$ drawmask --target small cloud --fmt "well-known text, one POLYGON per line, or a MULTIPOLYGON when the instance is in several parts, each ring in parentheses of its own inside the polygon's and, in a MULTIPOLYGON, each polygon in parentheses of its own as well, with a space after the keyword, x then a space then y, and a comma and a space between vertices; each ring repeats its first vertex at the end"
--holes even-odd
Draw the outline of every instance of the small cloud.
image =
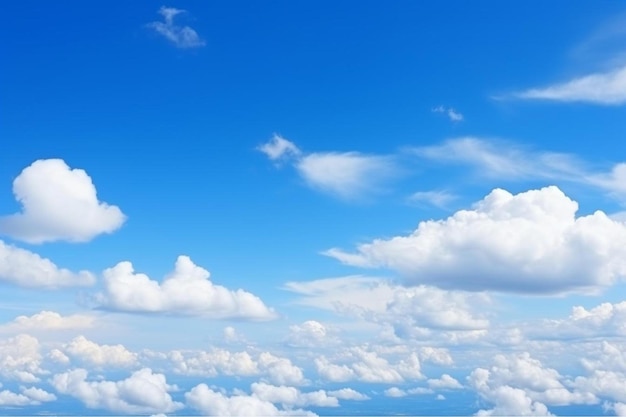
POLYGON ((390 388, 389 388, 384 391, 384 395, 388 397, 397 398, 403 397, 407 395, 407 393, 403 390, 397 387, 392 387, 390 388))
POLYGON ((267 155, 270 160, 275 161, 285 158, 298 156, 302 153, 295 144, 275 133, 270 141, 257 147, 258 150, 267 155))
POLYGON ((164 22, 157 21, 147 24, 147 26, 166 38, 177 47, 182 49, 202 47, 206 44, 204 40, 203 41, 195 30, 188 26, 181 26, 174 23, 174 18, 178 15, 185 12, 185 10, 162 6, 157 13, 162 14, 164 22))
POLYGON ((621 105, 626 103, 626 65, 608 72, 590 74, 566 82, 538 88, 534 88, 514 94, 514 97, 524 99, 532 99, 547 100, 565 102, 580 102, 604 105, 621 105))
POLYGON ((459 122, 464 120, 464 118, 463 114, 462 114, 451 107, 446 107, 442 105, 439 106, 432 109, 432 112, 437 113, 442 113, 447 115, 449 119, 453 122, 459 122))
POLYGON ((418 204, 428 204, 443 209, 447 208, 448 204, 457 198, 457 196, 453 194, 443 190, 434 190, 432 191, 428 191, 416 192, 411 195, 408 199, 409 203, 418 204))

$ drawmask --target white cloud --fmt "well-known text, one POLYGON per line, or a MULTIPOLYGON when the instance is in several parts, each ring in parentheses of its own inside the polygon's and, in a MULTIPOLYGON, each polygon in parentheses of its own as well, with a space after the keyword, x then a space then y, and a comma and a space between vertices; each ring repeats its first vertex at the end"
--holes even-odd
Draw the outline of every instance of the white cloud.
POLYGON ((443 374, 439 379, 427 379, 427 383, 430 388, 434 390, 451 389, 462 389, 463 387, 456 379, 447 374, 443 374))
POLYGON ((451 107, 446 107, 441 105, 432 109, 433 112, 438 113, 442 113, 447 115, 449 119, 453 122, 459 122, 464 120, 464 118, 463 114, 462 114, 451 107))
POLYGON ((271 381, 277 384, 286 385, 301 385, 306 383, 302 369, 292 363, 290 359, 276 356, 268 352, 264 352, 259 355, 258 362, 261 368, 264 369, 271 381))
POLYGON ((36 338, 26 334, 21 334, 4 340, 0 340, 0 374, 5 378, 19 381, 23 383, 32 383, 40 381, 38 376, 46 373, 41 367, 41 359, 40 346, 39 342, 36 338))
POLYGON ((354 390, 350 388, 343 388, 338 390, 328 391, 328 395, 344 400, 361 401, 368 400, 371 398, 366 395, 354 390))
POLYGON ((474 137, 462 137, 449 140, 440 145, 427 146, 411 149, 414 153, 422 157, 442 162, 461 163, 473 166, 478 170, 481 175, 500 179, 505 178, 519 179, 536 178, 576 178, 582 175, 581 163, 570 155, 562 153, 548 152, 536 152, 502 141, 490 141, 474 137))
POLYGON ((384 395, 388 397, 397 398, 405 397, 407 395, 406 391, 403 390, 397 387, 392 387, 390 388, 389 388, 384 391, 384 395))
POLYGON ((295 144, 290 141, 285 139, 275 133, 270 141, 256 148, 267 155, 269 159, 274 161, 294 157, 298 157, 301 153, 300 149, 295 144))
POLYGON ((72 396, 83 402, 88 408, 97 409, 105 409, 109 411, 132 414, 149 413, 159 413, 172 412, 182 408, 183 404, 173 401, 169 393, 176 388, 167 384, 165 376, 161 374, 155 374, 148 367, 135 372, 129 377, 123 380, 115 381, 102 380, 98 381, 87 381, 88 373, 85 369, 76 369, 60 374, 54 375, 50 382, 59 393, 72 396))
POLYGON ((577 204, 556 187, 552 186, 515 195, 497 188, 475 205, 473 210, 460 210, 445 220, 421 222, 412 235, 376 240, 370 243, 359 245, 356 253, 347 253, 335 248, 324 253, 348 265, 363 267, 386 267, 400 272, 411 285, 426 283, 446 288, 460 288, 473 291, 484 290, 552 294, 572 292, 593 292, 610 285, 626 276, 626 225, 612 220, 601 211, 586 216, 576 217, 577 204))
POLYGON ((158 13, 162 15, 164 21, 162 22, 157 21, 149 23, 147 26, 163 36, 177 47, 182 49, 189 48, 195 48, 205 46, 205 41, 201 39, 197 32, 192 28, 188 26, 181 26, 174 23, 174 18, 178 15, 185 12, 184 10, 164 6, 159 9, 158 13))
POLYGON ((254 295, 241 289, 234 291, 212 283, 208 271, 196 265, 186 256, 179 256, 173 272, 160 283, 150 279, 146 274, 136 274, 130 262, 121 262, 114 267, 103 271, 105 291, 96 295, 96 301, 103 307, 114 310, 133 312, 142 312, 199 315, 217 319, 232 318, 255 320, 267 320, 276 318, 276 313, 265 305, 261 299, 254 295))
POLYGON ((17 333, 43 331, 61 331, 68 330, 85 329, 93 327, 95 321, 95 317, 87 315, 77 314, 67 316, 63 316, 56 312, 50 311, 42 311, 31 316, 18 316, 12 321, 6 324, 0 326, 0 332, 13 332, 17 333))
POLYGON ((426 362, 430 362, 434 364, 439 365, 451 366, 454 362, 447 349, 443 348, 426 347, 422 347, 420 350, 420 357, 422 361, 426 362))
POLYGON ((315 358, 314 362, 317 372, 323 379, 333 382, 343 382, 353 380, 371 383, 397 383, 424 378, 421 372, 421 366, 418 356, 415 352, 393 362, 366 347, 355 346, 338 351, 332 361, 323 355, 315 358))
POLYGON ((221 416, 226 417, 262 417, 285 416, 303 416, 312 417, 316 414, 299 409, 293 409, 281 410, 269 401, 263 400, 254 395, 249 395, 241 394, 230 396, 212 390, 205 384, 199 384, 184 395, 189 406, 207 415, 221 416))
POLYGON ((422 191, 414 193, 408 197, 408 202, 415 204, 424 204, 424 203, 440 208, 444 209, 453 201, 458 198, 457 196, 447 191, 441 190, 437 190, 435 191, 422 191))
POLYGON ((25 242, 38 244, 39 243, 63 240, 73 242, 86 242, 101 234, 113 232, 121 227, 126 218, 118 207, 98 201, 96 189, 91 179, 83 169, 72 169, 61 159, 37 160, 23 171, 13 182, 13 191, 17 200, 22 206, 22 212, 0 218, 0 233, 25 242))
POLYGON ((535 88, 514 94, 516 97, 524 99, 536 99, 566 102, 582 102, 605 105, 620 105, 626 103, 626 67, 620 67, 608 72, 591 74, 562 83, 540 88, 535 88))
POLYGON ((94 275, 87 271, 73 272, 67 269, 57 267, 53 262, 30 251, 6 244, 0 240, 0 280, 24 287, 51 289, 74 286, 89 286, 94 284, 96 280, 94 275))
POLYGON ((129 351, 122 344, 112 345, 100 345, 87 339, 83 336, 78 336, 64 346, 65 353, 71 357, 77 359, 83 363, 100 368, 104 367, 108 368, 113 367, 129 367, 137 364, 137 355, 129 351))
POLYGON ((339 342, 339 340, 333 333, 334 329, 315 320, 308 320, 298 325, 293 325, 289 327, 289 334, 287 338, 287 345, 294 347, 316 347, 333 345, 339 342))
POLYGON ((270 160, 277 160, 289 158, 293 166, 308 185, 313 188, 346 199, 358 198, 368 193, 382 191, 382 185, 398 173, 393 157, 376 155, 368 155, 357 152, 322 152, 303 154, 295 144, 275 134, 270 141, 256 148, 267 155, 270 160))
POLYGON ((54 401, 58 398, 53 394, 48 392, 42 389, 34 387, 26 388, 22 387, 21 390, 22 394, 29 398, 33 401, 35 405, 44 402, 49 402, 54 401))
POLYGON ((326 391, 322 390, 304 393, 294 387, 284 386, 276 386, 264 383, 253 383, 251 386, 251 391, 253 395, 262 400, 276 404, 281 404, 284 408, 313 406, 320 407, 339 407, 338 398, 328 395, 326 391))

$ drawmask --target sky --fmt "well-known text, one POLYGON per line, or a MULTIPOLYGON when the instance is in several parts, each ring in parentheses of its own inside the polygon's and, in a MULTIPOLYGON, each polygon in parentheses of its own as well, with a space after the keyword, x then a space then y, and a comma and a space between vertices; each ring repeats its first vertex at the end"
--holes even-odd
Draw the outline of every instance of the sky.
POLYGON ((290 1, 64 2, 25 1, 7 3, 0 35, 4 63, 0 72, 0 383, 0 415, 291 416, 394 415, 626 415, 626 8, 623 2, 541 1, 290 1))

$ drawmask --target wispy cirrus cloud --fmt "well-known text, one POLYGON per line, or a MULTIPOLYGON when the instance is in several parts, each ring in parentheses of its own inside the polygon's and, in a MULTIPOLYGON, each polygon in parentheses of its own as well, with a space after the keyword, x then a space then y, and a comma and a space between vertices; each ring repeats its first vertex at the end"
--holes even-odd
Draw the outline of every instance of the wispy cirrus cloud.
POLYGON ((384 183, 394 177, 398 171, 393 157, 385 155, 371 155, 358 152, 324 152, 304 153, 292 142, 276 134, 269 141, 256 148, 263 153, 272 161, 289 161, 301 177, 310 187, 336 196, 345 199, 352 199, 361 197, 371 192, 380 191, 384 183))
POLYGON ((186 12, 185 10, 169 7, 162 6, 158 12, 163 18, 163 21, 155 21, 147 24, 147 26, 167 39, 178 48, 185 49, 205 46, 205 42, 191 26, 183 26, 179 25, 174 22, 176 16, 186 12))
POLYGON ((581 102, 604 105, 621 105, 626 103, 626 65, 606 72, 593 73, 564 82, 514 93, 514 97, 522 99, 527 99, 544 100, 566 102, 581 102))

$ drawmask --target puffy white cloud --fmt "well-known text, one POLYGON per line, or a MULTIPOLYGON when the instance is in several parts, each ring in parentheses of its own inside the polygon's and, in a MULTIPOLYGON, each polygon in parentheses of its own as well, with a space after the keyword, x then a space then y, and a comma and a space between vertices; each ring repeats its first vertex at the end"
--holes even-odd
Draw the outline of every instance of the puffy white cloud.
POLYGON ((225 342, 230 343, 234 343, 245 342, 245 338, 243 335, 236 331, 236 329, 231 326, 228 326, 224 328, 223 333, 223 337, 225 342))
POLYGON ((333 334, 333 329, 326 325, 314 320, 308 320, 298 325, 293 325, 289 327, 289 334, 287 338, 287 344, 294 347, 314 347, 327 346, 338 343, 339 339, 333 334))
POLYGON ((315 358, 314 363, 318 374, 324 379, 334 382, 342 382, 354 380, 371 383, 399 383, 408 380, 422 379, 421 366, 418 355, 414 352, 392 363, 386 358, 373 351, 361 346, 354 346, 338 352, 331 361, 324 355, 315 358))
POLYGON ((463 387, 456 379, 447 374, 443 374, 439 379, 427 379, 427 383, 430 388, 434 390, 451 389, 462 389, 463 387))
POLYGON ((306 383, 302 369, 292 363, 290 359, 276 356, 268 352, 262 352, 258 358, 259 365, 264 371, 272 382, 282 385, 300 385, 306 383))
POLYGON ((405 397, 407 394, 407 392, 397 387, 392 387, 385 390, 384 393, 385 396, 395 398, 405 397))
POLYGON ((514 94, 516 97, 524 99, 536 99, 566 102, 582 102, 605 105, 620 105, 626 103, 626 67, 620 67, 608 72, 591 74, 562 83, 540 88, 535 88, 514 94))
POLYGON ((382 184, 396 175, 398 170, 392 156, 368 155, 357 152, 330 152, 302 153, 294 143, 275 134, 270 141, 256 148, 267 155, 269 159, 275 161, 287 158, 307 184, 313 188, 347 199, 357 198, 369 192, 379 191, 382 184))
POLYGON ((572 385, 554 369, 544 367, 540 361, 531 357, 528 352, 518 354, 510 355, 496 355, 492 366, 488 369, 478 368, 473 371, 468 378, 469 385, 485 400, 494 405, 493 410, 480 410, 479 415, 549 415, 547 405, 596 404, 599 399, 589 390, 576 388, 570 391, 564 384, 572 385))
POLYGON ((132 414, 149 413, 159 413, 172 412, 182 408, 183 404, 173 401, 169 393, 176 388, 167 384, 165 376, 161 374, 154 374, 150 368, 144 368, 135 372, 129 377, 123 380, 115 381, 102 380, 98 381, 87 381, 88 373, 85 369, 77 369, 55 375, 50 381, 52 385, 59 393, 72 396, 83 402, 88 408, 97 409, 105 409, 109 411, 132 414))
POLYGON ((18 202, 22 204, 22 212, 0 218, 0 233, 30 243, 39 243, 62 240, 77 242, 89 241, 99 234, 115 232, 124 222, 126 217, 117 206, 111 206, 98 200, 95 185, 83 169, 71 169, 62 159, 37 160, 28 167, 14 180, 13 191, 18 202))
POLYGON ((366 395, 354 390, 350 388, 343 388, 338 390, 328 391, 328 395, 344 400, 361 401, 368 400, 371 398, 366 395))
POLYGON ((281 410, 269 401, 263 400, 254 395, 249 395, 241 394, 230 396, 212 390, 205 384, 199 384, 184 395, 189 406, 209 416, 238 417, 262 417, 285 416, 303 416, 312 417, 316 414, 299 409, 293 409, 281 410))
POLYGON ((255 320, 267 320, 276 318, 276 313, 265 305, 260 298, 241 289, 234 291, 212 283, 208 271, 196 265, 186 256, 179 256, 176 262, 174 271, 160 283, 141 273, 136 274, 130 262, 122 262, 103 272, 105 291, 96 295, 95 299, 102 306, 109 309, 123 311, 199 315, 217 319, 232 318, 255 320))
POLYGON ((575 217, 578 205, 555 186, 514 194, 497 188, 475 205, 473 210, 461 210, 445 220, 421 222, 411 235, 378 240, 358 246, 357 253, 348 253, 333 248, 325 253, 349 265, 364 267, 386 267, 399 271, 409 284, 427 283, 447 288, 552 294, 572 292, 589 293, 610 285, 626 276, 626 225, 612 220, 601 211, 585 216, 575 217))
POLYGON ((6 378, 17 380, 24 383, 31 383, 39 381, 38 375, 46 373, 41 367, 41 363, 42 357, 40 351, 40 346, 39 342, 36 338, 26 334, 21 334, 4 340, 0 340, 0 375, 6 378))
POLYGON ((43 402, 47 402, 56 401, 57 397, 53 394, 39 388, 33 387, 26 388, 22 387, 21 391, 23 395, 24 395, 33 401, 35 405, 43 402))
POLYGON ((178 15, 185 12, 185 10, 178 9, 171 7, 166 7, 164 6, 159 9, 158 13, 162 15, 164 22, 156 21, 146 25, 165 38, 178 48, 184 49, 201 47, 205 45, 205 41, 201 39, 197 32, 189 26, 181 26, 174 23, 174 18, 178 15))
POLYGON ((565 319, 558 319, 544 320, 532 326, 529 326, 524 332, 528 337, 535 338, 581 338, 605 336, 605 337, 626 336, 626 301, 618 303, 603 303, 589 310, 581 306, 573 306, 571 315, 565 319))
POLYGON ((112 345, 100 345, 87 339, 83 336, 78 336, 64 346, 65 353, 71 357, 77 359, 83 363, 97 367, 129 367, 137 364, 137 355, 129 351, 122 344, 112 345))
POLYGON ((422 347, 419 354, 422 361, 426 362, 430 362, 437 365, 451 366, 454 362, 447 349, 443 348, 426 347, 422 347))
POLYGON ((261 371, 258 364, 254 358, 246 351, 238 352, 233 352, 223 349, 214 348, 208 351, 183 351, 175 350, 168 353, 168 358, 174 366, 174 371, 181 374, 193 376, 197 376, 214 377, 219 375, 250 376, 259 374, 261 371))
POLYGON ((79 314, 63 316, 56 312, 50 311, 42 311, 31 316, 26 316, 22 315, 17 317, 12 321, 6 324, 0 326, 0 332, 20 332, 47 331, 58 331, 80 329, 84 329, 93 327, 95 321, 95 317, 87 315, 79 314))
POLYGON ((253 395, 262 400, 281 405, 286 408, 314 406, 319 407, 338 407, 339 403, 337 398, 333 396, 329 396, 327 392, 322 390, 304 393, 294 387, 282 386, 277 386, 264 383, 253 383, 251 386, 251 391, 253 395))
POLYGON ((95 276, 87 271, 81 271, 76 273, 64 268, 59 268, 51 261, 27 250, 6 244, 0 240, 0 280, 24 287, 50 289, 55 289, 63 287, 78 286, 89 286, 95 284, 95 276))
POLYGON ((435 113, 442 113, 446 115, 453 122, 459 122, 464 120, 464 118, 463 114, 462 114, 451 107, 446 107, 442 105, 441 105, 431 109, 435 113))

